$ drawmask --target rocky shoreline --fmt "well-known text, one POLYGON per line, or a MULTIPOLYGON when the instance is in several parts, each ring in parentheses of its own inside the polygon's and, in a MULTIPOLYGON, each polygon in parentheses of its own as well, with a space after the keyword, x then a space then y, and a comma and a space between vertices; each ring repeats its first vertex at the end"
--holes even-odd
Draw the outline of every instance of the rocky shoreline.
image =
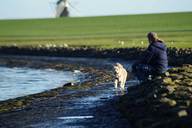
POLYGON ((141 85, 135 86, 128 88, 128 93, 122 97, 118 103, 117 108, 121 111, 123 115, 127 117, 134 127, 139 128, 190 128, 192 124, 192 65, 184 65, 180 67, 170 69, 164 74, 150 81, 143 82, 141 85))
MULTIPOLYGON (((96 58, 118 58, 128 60, 132 59, 133 60, 139 59, 142 55, 145 50, 145 48, 136 48, 138 47, 132 48, 123 48, 107 49, 97 48, 81 47, 77 48, 63 47, 57 47, 53 46, 49 47, 26 47, 8 46, 1 46, 0 49, 0 55, 19 55, 38 56, 48 56, 67 57, 77 57, 96 58)), ((181 66, 183 64, 192 64, 192 48, 184 48, 186 49, 180 48, 168 48, 169 64, 170 65, 179 65, 181 66)))

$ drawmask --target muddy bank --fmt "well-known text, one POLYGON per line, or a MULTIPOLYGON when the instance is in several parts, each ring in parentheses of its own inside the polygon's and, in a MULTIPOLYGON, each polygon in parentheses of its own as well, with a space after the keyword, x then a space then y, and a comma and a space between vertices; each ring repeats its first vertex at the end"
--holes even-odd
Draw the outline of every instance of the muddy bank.
POLYGON ((192 123, 192 65, 184 65, 181 67, 169 69, 165 74, 150 81, 145 82, 140 85, 128 88, 128 93, 120 99, 117 106, 124 116, 126 116, 131 123, 137 128, 187 128, 191 127, 192 123))
MULTIPOLYGON (((11 46, 13 47, 0 47, 0 55, 6 54, 7 55, 21 55, 40 56, 49 56, 68 57, 87 57, 92 58, 90 57, 99 58, 119 58, 127 60, 134 59, 139 59, 141 56, 142 58, 143 52, 146 50, 143 48, 128 48, 108 49, 104 49, 86 48, 88 47, 82 48, 73 48, 53 47, 38 47, 40 48, 34 47, 26 47, 28 48, 22 47, 17 47, 11 46)), ((192 49, 190 48, 184 49, 172 48, 168 48, 169 64, 172 65, 181 65, 185 63, 192 64, 192 49)))

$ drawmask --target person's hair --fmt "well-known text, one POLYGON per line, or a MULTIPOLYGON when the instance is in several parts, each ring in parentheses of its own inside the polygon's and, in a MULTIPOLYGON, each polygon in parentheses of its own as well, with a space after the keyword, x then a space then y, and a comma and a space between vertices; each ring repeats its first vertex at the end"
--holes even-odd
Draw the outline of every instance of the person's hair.
POLYGON ((158 33, 153 32, 149 32, 147 35, 148 39, 151 41, 153 42, 151 43, 159 42, 163 43, 163 40, 159 39, 158 35, 156 34, 158 33))

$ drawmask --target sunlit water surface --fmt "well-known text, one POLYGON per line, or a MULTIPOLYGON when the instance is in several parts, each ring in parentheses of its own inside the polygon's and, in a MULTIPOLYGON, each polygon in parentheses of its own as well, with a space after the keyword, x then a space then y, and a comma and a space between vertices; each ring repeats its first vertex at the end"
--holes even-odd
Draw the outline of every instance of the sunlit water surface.
POLYGON ((66 83, 71 82, 80 82, 80 78, 82 78, 84 74, 78 71, 73 72, 65 71, 58 71, 51 69, 40 69, 20 68, 14 68, 0 67, 0 101, 1 101, 13 98, 24 96, 41 92, 59 87, 66 83))

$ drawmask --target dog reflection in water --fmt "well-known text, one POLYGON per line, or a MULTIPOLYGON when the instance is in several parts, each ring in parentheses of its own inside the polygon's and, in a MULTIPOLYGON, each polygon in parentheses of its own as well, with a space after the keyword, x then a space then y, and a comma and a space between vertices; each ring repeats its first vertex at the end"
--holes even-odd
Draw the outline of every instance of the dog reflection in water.
POLYGON ((127 78, 127 72, 125 68, 120 63, 116 63, 113 67, 114 67, 114 74, 115 78, 114 82, 114 86, 116 90, 117 96, 118 94, 118 86, 120 88, 122 95, 124 94, 125 90, 125 86, 127 78))

